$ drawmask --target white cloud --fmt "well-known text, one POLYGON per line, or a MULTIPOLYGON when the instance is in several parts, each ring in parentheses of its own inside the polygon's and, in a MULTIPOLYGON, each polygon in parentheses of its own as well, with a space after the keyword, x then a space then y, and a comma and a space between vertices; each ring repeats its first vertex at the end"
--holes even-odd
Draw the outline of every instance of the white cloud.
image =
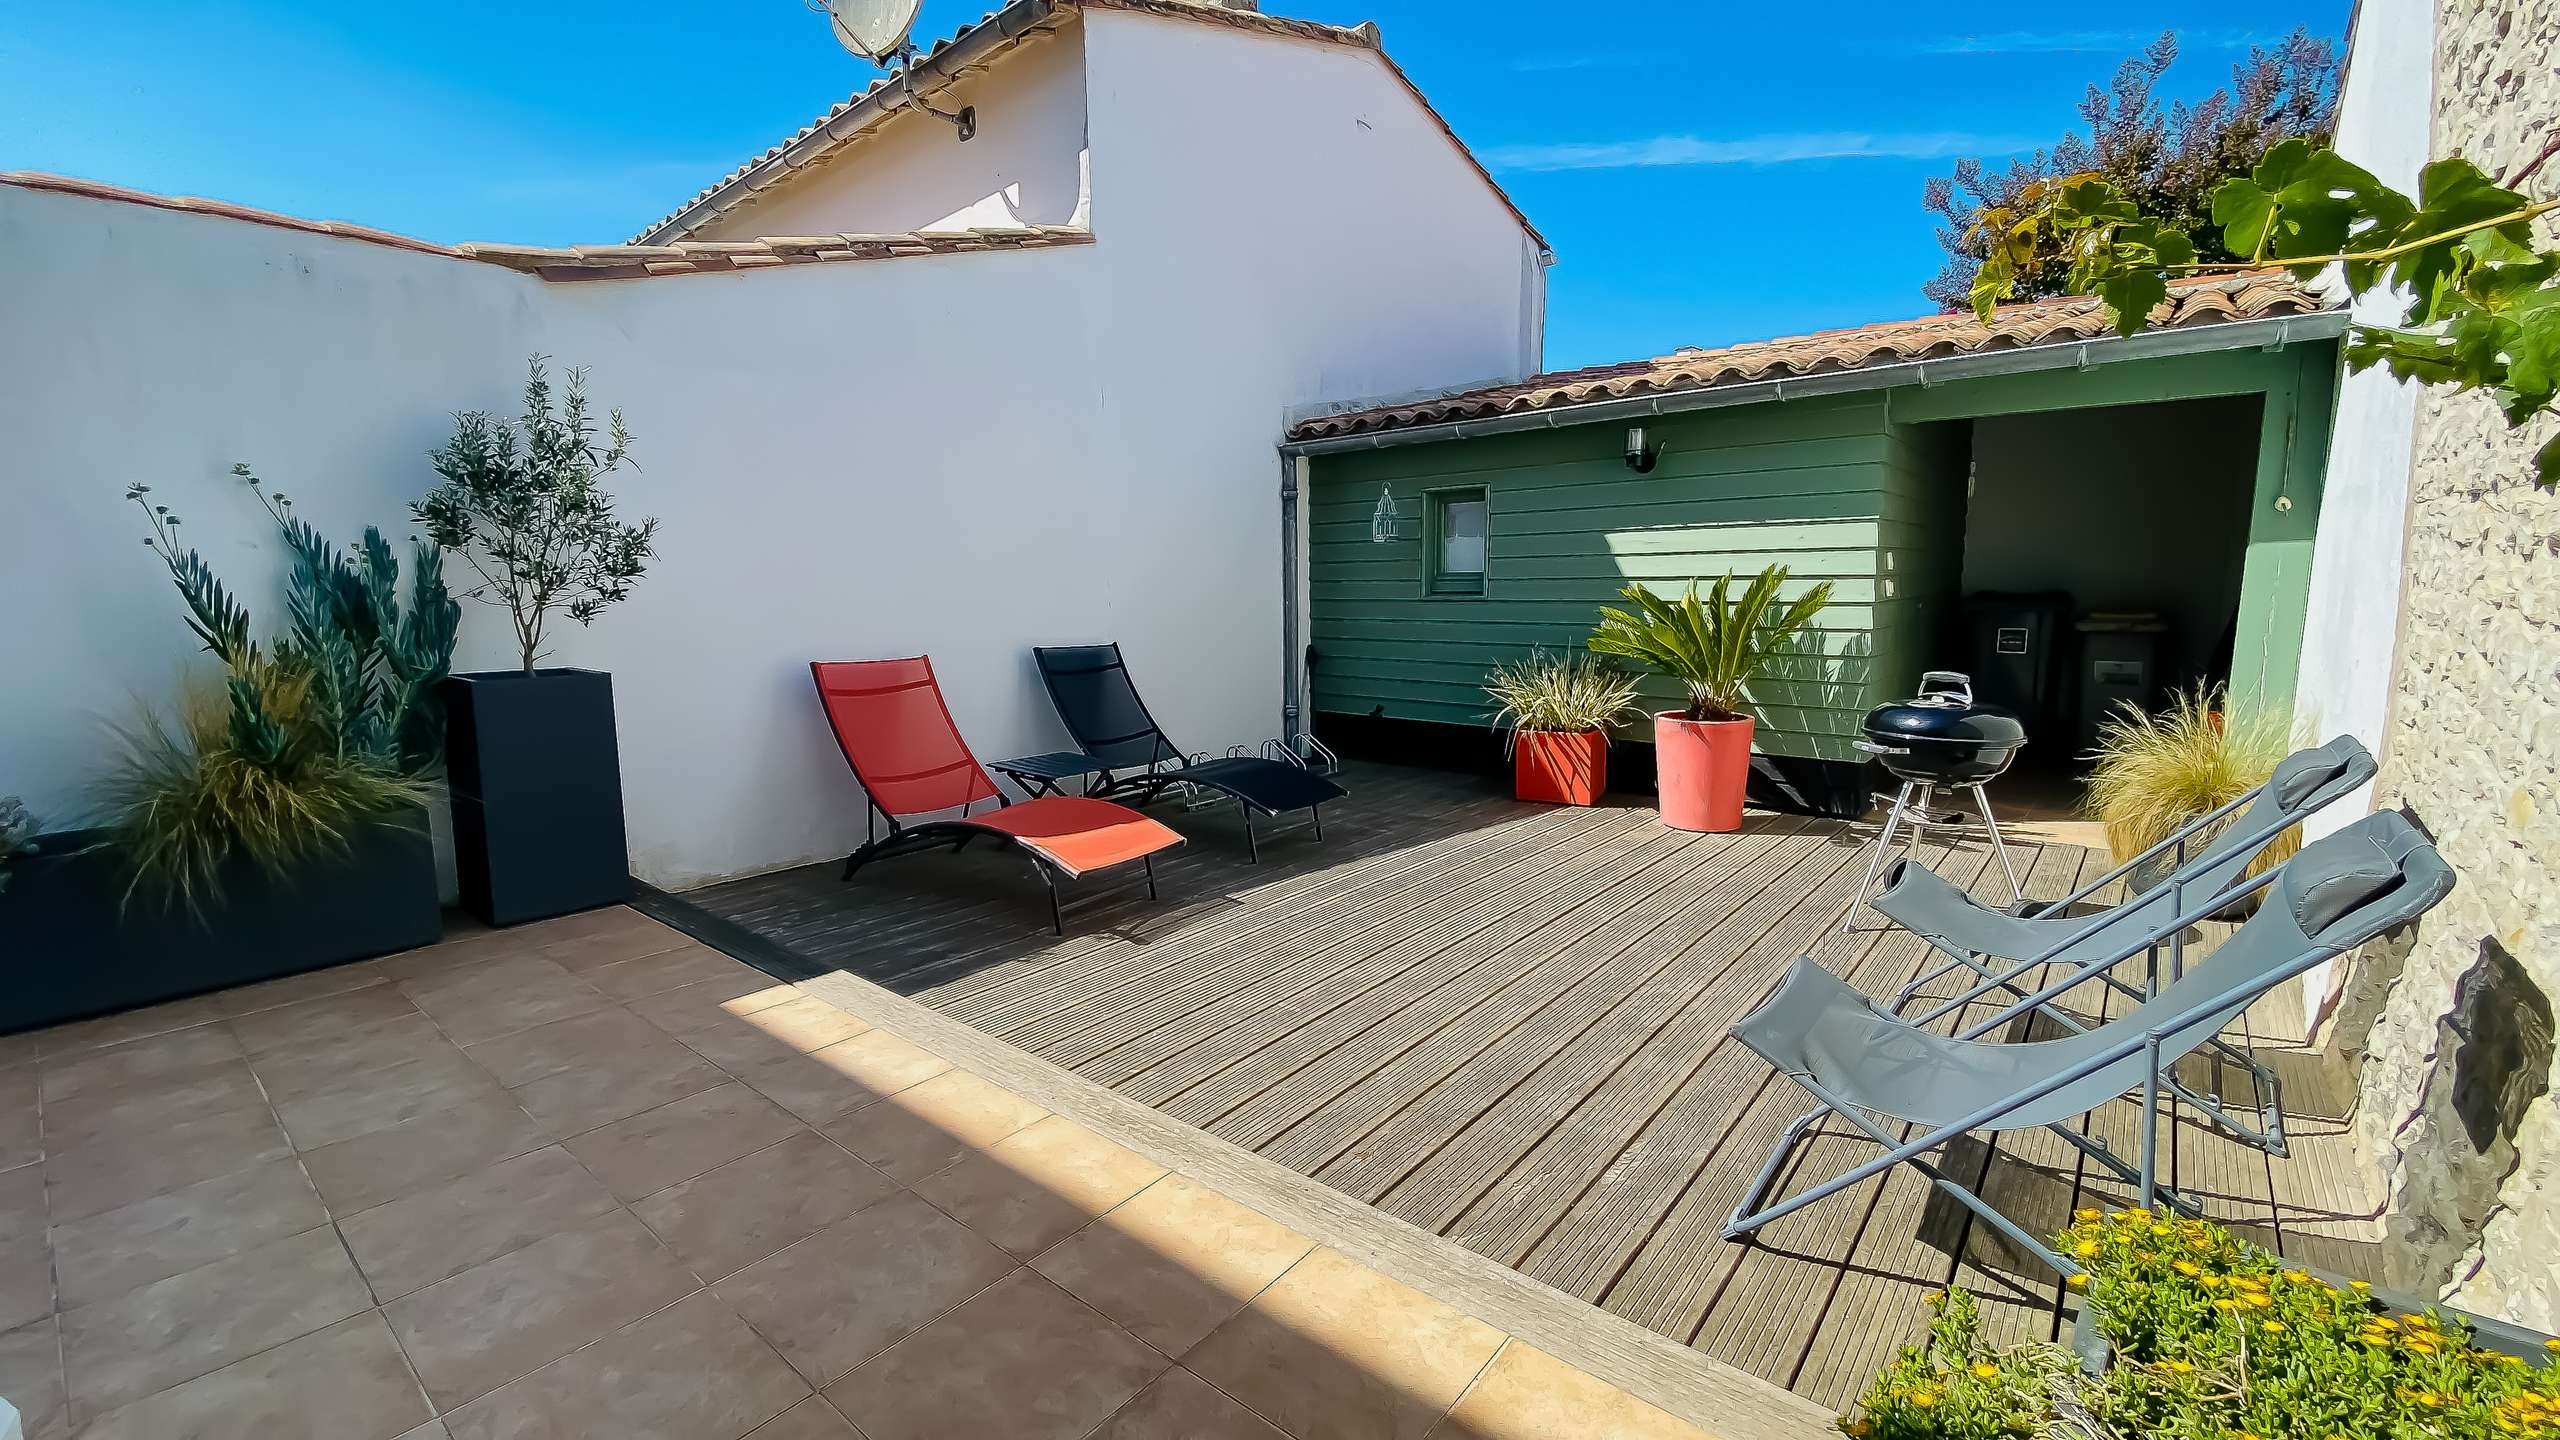
MULTIPOLYGON (((1935 37, 1919 42, 1916 48, 1924 54, 2083 53, 2109 52, 2130 55, 2157 40, 2162 28, 2144 29, 2101 29, 2058 31, 2013 31, 1973 35, 1935 37)), ((2236 50, 2269 43, 2276 37, 2256 32, 2233 30, 2179 30, 2176 35, 2182 50, 2236 50)))
POLYGON ((1492 147, 1484 154, 1488 164, 1499 170, 1540 171, 1731 165, 1763 166, 1826 160, 1879 158, 1922 159, 2008 154, 2034 149, 2038 142, 2018 136, 1948 131, 1888 133, 1864 132, 1779 133, 1715 140, 1679 134, 1608 142, 1527 144, 1492 147))

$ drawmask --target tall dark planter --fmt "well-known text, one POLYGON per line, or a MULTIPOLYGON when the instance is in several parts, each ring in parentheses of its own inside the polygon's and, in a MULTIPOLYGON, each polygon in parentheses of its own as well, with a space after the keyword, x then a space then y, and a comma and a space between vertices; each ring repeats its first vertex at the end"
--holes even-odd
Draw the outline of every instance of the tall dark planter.
POLYGON ((630 888, 611 677, 603 672, 552 668, 535 672, 486 672, 453 676, 446 684, 447 750, 459 891, 463 906, 491 925, 503 926, 605 906, 627 900, 630 888))
POLYGON ((442 936, 434 857, 423 810, 357 829, 343 854, 322 856, 290 876, 271 876, 244 858, 233 859, 221 872, 219 892, 196 911, 141 896, 126 900, 127 876, 121 856, 103 847, 101 832, 69 832, 39 837, 34 852, 11 863, 7 888, 0 891, 0 1031, 23 1029, 127 1009, 432 944, 442 936))

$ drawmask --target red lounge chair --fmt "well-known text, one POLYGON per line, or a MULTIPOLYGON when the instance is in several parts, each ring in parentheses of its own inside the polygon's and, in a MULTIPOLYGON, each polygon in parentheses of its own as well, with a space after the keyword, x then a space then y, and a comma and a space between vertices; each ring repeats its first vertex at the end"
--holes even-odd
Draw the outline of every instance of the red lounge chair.
POLYGON ((813 678, 842 752, 867 796, 866 843, 847 858, 843 879, 873 859, 945 845, 957 849, 982 836, 995 836, 1028 852, 1049 890, 1054 925, 1064 934, 1059 882, 1135 861, 1142 863, 1151 900, 1156 894, 1152 855, 1184 841, 1182 836, 1135 810, 1103 800, 1058 795, 1013 803, 998 788, 962 740, 939 689, 927 656, 906 659, 811 663, 813 678), (903 818, 956 809, 959 815, 908 825, 903 818), (970 807, 991 798, 999 809, 971 816, 970 807))

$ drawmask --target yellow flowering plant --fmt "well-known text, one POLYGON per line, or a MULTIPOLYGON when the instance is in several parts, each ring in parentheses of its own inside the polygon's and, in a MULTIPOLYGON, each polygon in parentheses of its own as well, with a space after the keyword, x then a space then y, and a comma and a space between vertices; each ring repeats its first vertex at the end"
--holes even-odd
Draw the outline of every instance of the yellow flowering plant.
POLYGON ((2398 1316, 2374 1301, 2364 1285, 2337 1287, 2210 1223, 2142 1209, 2080 1212, 2057 1240, 2057 1251, 2084 1267, 2072 1290, 2087 1297, 2109 1357, 2103 1372, 2089 1376, 2065 1347, 2039 1342, 2005 1348, 1985 1345, 1971 1298, 1958 1291, 1934 1297, 1930 1338, 1902 1351, 1840 1425, 1845 1433, 1874 1440, 1984 1440, 2029 1435, 2180 1440, 2560 1440, 2560 1369, 2476 1348, 2462 1322, 2430 1312, 2398 1316))

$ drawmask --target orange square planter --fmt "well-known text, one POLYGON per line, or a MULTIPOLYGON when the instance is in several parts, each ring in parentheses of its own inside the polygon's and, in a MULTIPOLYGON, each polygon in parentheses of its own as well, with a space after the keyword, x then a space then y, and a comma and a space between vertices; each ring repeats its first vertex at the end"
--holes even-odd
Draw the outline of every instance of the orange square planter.
POLYGON ((1520 800, 1586 806, 1596 804, 1606 787, 1607 735, 1599 730, 1579 733, 1523 730, 1515 732, 1515 794, 1520 800))

